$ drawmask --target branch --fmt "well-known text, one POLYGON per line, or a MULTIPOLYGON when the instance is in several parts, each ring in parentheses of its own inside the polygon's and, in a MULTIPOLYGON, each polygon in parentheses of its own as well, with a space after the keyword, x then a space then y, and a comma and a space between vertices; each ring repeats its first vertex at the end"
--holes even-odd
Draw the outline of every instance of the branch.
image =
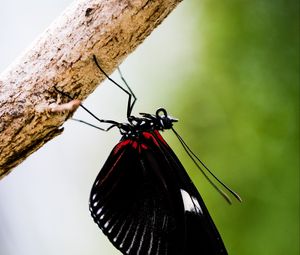
POLYGON ((76 109, 78 105, 77 99, 67 103, 67 99, 61 96, 54 90, 54 86, 67 93, 74 96, 79 100, 85 99, 105 77, 96 67, 91 55, 96 55, 103 69, 110 74, 125 58, 128 54, 132 52, 175 7, 181 0, 78 0, 73 4, 33 43, 30 49, 19 58, 4 72, 0 76, 0 179, 7 174, 27 157, 57 135, 61 134, 62 130, 61 126, 76 109))

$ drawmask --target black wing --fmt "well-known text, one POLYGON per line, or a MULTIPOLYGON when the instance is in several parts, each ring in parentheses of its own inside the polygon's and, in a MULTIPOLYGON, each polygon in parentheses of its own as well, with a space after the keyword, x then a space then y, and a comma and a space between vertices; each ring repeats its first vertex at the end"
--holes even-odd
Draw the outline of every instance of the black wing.
POLYGON ((183 203, 184 203, 185 217, 185 254, 217 255, 221 254, 224 255, 228 254, 220 235, 197 189, 192 182, 184 168, 175 154, 159 133, 155 130, 154 135, 159 145, 158 147, 165 156, 176 176, 177 182, 181 191, 183 203))
POLYGON ((153 133, 145 133, 136 141, 129 139, 122 140, 113 150, 96 179, 90 194, 90 210, 94 220, 117 249, 124 254, 135 255, 160 255, 227 254, 219 235, 208 213, 200 196, 176 156, 157 132, 153 133))

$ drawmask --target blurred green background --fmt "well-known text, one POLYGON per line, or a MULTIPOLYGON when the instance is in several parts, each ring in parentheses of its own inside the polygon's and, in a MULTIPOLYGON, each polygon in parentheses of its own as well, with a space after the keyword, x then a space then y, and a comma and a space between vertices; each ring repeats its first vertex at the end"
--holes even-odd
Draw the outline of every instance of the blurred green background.
MULTIPOLYGON (((175 127, 189 145, 213 171, 219 177, 242 196, 243 203, 234 202, 231 207, 209 186, 186 155, 176 139, 169 132, 164 135, 188 170, 200 191, 231 255, 299 255, 299 1, 235 1, 193 0, 182 2, 167 19, 120 67, 139 100, 134 112, 153 112, 162 105, 172 114, 181 120, 175 127)), ((107 135, 74 122, 67 122, 63 135, 50 142, 0 182, 0 255, 119 254, 110 244, 90 218, 87 206, 88 195, 93 181, 113 146, 120 137, 116 130, 107 135)), ((0 19, 2 33, 0 43, 1 54, 0 67, 1 72, 68 4, 72 1, 7 1, 1 0, 0 19)), ((126 98, 108 83, 104 83, 85 103, 90 109, 100 116, 121 119, 125 116, 126 98)), ((78 111, 76 118, 89 120, 85 113, 78 111)))

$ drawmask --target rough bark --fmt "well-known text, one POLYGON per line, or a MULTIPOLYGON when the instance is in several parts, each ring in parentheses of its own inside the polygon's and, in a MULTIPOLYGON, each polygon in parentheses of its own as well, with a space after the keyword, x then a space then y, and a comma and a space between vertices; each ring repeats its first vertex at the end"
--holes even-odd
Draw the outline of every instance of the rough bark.
POLYGON ((93 54, 97 56, 102 68, 109 74, 121 63, 128 54, 132 52, 175 7, 182 0, 84 0, 80 0, 73 3, 32 45, 28 50, 0 75, 0 178, 8 174, 12 169, 44 144, 62 132, 60 127, 78 106, 78 102, 70 105, 67 98, 62 96, 55 90, 54 86, 71 95, 75 95, 77 99, 81 100, 87 97, 105 77, 97 68, 92 58, 93 54))

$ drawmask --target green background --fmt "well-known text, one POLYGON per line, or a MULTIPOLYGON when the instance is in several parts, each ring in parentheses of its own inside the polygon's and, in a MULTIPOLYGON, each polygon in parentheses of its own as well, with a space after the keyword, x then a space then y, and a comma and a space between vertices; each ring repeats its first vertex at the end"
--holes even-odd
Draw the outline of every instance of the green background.
MULTIPOLYGON (((299 3, 295 1, 277 1, 193 1, 191 13, 197 17, 198 30, 194 35, 193 45, 201 44, 194 57, 199 61, 200 67, 180 81, 182 86, 173 93, 172 100, 181 102, 177 107, 180 115, 184 120, 179 128, 182 135, 196 152, 201 152, 201 156, 222 179, 240 193, 244 201, 230 208, 214 194, 205 199, 217 215, 217 220, 230 254, 252 255, 257 254, 299 254, 299 45, 299 3)), ((179 67, 189 63, 178 63, 179 67)))

